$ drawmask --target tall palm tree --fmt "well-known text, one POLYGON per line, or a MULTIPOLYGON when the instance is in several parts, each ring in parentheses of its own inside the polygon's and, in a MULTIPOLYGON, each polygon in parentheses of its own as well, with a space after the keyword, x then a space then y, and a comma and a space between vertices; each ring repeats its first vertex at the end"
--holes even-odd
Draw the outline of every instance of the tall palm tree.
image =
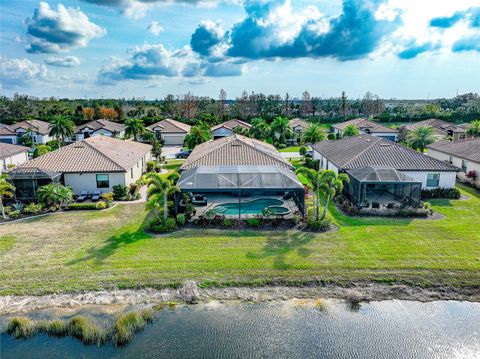
POLYGON ((319 124, 311 124, 305 131, 303 134, 303 142, 306 143, 315 143, 320 142, 325 139, 325 133, 319 124))
POLYGON ((0 203, 1 211, 3 219, 6 219, 5 211, 3 203, 3 199, 7 197, 12 197, 13 195, 13 191, 15 191, 15 187, 9 182, 8 183, 9 178, 8 174, 0 174, 0 203))
POLYGON ((343 173, 338 174, 334 171, 330 170, 322 170, 320 173, 320 190, 326 197, 323 212, 321 217, 322 221, 326 215, 330 200, 334 198, 337 194, 342 192, 344 183, 349 183, 349 178, 347 174, 343 173))
POLYGON ((433 128, 425 126, 419 126, 410 132, 407 137, 407 142, 409 146, 423 153, 427 145, 431 144, 435 141, 434 132, 433 128))
POLYGON ((172 182, 159 173, 151 172, 146 174, 148 188, 147 191, 147 209, 153 209, 156 216, 160 219, 156 212, 156 208, 163 202, 163 220, 166 221, 168 217, 168 195, 172 188, 172 182))
POLYGON ((480 137, 480 120, 475 120, 471 122, 467 128, 466 134, 470 137, 480 137))
POLYGON ((360 134, 359 128, 354 124, 348 124, 344 129, 343 133, 343 137, 351 137, 356 136, 360 134))
POLYGON ((74 136, 75 130, 75 123, 67 118, 60 116, 56 116, 50 121, 49 128, 49 135, 57 139, 63 144, 65 144, 65 138, 74 136))
POLYGON ((320 195, 320 191, 321 181, 320 172, 310 168, 304 167, 299 167, 295 172, 296 174, 301 176, 306 179, 307 183, 307 187, 312 191, 313 195, 313 205, 315 221, 319 219, 320 195))
POLYGON ((194 148, 199 144, 203 143, 211 139, 211 134, 210 129, 200 125, 196 125, 196 126, 191 127, 190 131, 185 137, 184 142, 186 146, 190 149, 194 148))
POLYGON ((236 126, 233 130, 234 133, 237 134, 247 137, 250 137, 250 133, 249 129, 246 128, 241 126, 236 126))
POLYGON ((270 127, 266 121, 264 119, 260 118, 253 118, 251 122, 252 128, 251 126, 250 132, 253 137, 257 139, 262 140, 266 139, 271 133, 272 132, 270 127))
POLYGON ((291 127, 290 127, 288 118, 280 116, 277 116, 273 121, 271 125, 272 135, 272 137, 276 138, 279 144, 285 144, 286 138, 290 131, 291 133, 291 127))
POLYGON ((139 118, 130 118, 125 121, 125 137, 129 138, 133 137, 135 141, 136 140, 140 137, 139 136, 144 134, 146 130, 143 121, 139 118))

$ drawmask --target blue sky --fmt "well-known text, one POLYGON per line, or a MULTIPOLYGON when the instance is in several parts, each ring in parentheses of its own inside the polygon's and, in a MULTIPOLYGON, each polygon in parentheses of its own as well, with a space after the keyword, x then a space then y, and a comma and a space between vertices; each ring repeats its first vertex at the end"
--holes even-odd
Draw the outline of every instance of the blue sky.
POLYGON ((8 95, 17 92, 33 95, 86 98, 103 97, 130 97, 160 98, 169 93, 181 94, 191 90, 194 94, 217 96, 221 88, 226 89, 229 99, 238 96, 245 89, 249 91, 284 94, 287 90, 292 97, 300 97, 304 89, 317 96, 338 96, 344 89, 350 97, 361 97, 368 90, 386 98, 420 98, 451 97, 458 93, 480 92, 480 0, 345 0, 341 1, 235 0, 142 0, 22 1, 2 0, 0 12, 0 63, 1 93, 8 95))

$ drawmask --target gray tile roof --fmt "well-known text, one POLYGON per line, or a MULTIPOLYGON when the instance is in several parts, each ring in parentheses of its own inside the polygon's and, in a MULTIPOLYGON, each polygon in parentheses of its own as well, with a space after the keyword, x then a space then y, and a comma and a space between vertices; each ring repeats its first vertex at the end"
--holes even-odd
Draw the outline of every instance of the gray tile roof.
POLYGON ((91 121, 77 127, 76 129, 76 133, 81 133, 83 129, 87 128, 87 127, 95 131, 102 129, 108 130, 109 131, 113 133, 119 133, 123 131, 124 131, 125 127, 123 124, 118 123, 104 119, 100 119, 91 121))
POLYGON ((23 152, 29 151, 29 147, 5 143, 0 143, 0 158, 4 158, 16 154, 23 152))
POLYGON ((292 168, 289 162, 285 160, 277 150, 273 146, 258 140, 249 138, 235 134, 231 136, 221 138, 217 140, 206 142, 198 145, 179 169, 184 170, 200 166, 231 166, 242 165, 277 166, 285 168, 292 168))
POLYGON ((47 135, 49 132, 49 123, 44 121, 36 120, 27 120, 3 127, 0 130, 0 135, 16 135, 16 130, 21 129, 27 130, 30 129, 34 132, 44 135, 47 135))
POLYGON ((302 127, 305 131, 310 125, 311 124, 303 120, 298 118, 294 118, 289 121, 289 124, 292 128, 297 127, 302 127))
POLYGON ((330 141, 326 140, 312 146, 314 150, 325 157, 336 166, 344 170, 369 166, 377 166, 390 167, 397 170, 412 171, 424 171, 428 170, 443 171, 457 171, 458 168, 450 164, 436 159, 394 142, 370 135, 362 135, 330 141))
POLYGON ((428 149, 432 149, 448 154, 463 158, 472 161, 480 163, 480 138, 474 138, 470 139, 456 141, 438 141, 432 144, 427 146, 428 149))
POLYGON ((105 136, 95 136, 69 145, 31 160, 31 161, 23 167, 35 167, 46 171, 67 173, 96 172, 126 172, 140 159, 151 150, 151 146, 146 144, 133 141, 117 139, 105 136))
POLYGON ((186 133, 190 132, 190 130, 191 126, 181 122, 170 119, 165 119, 161 121, 160 121, 149 126, 146 128, 152 131, 157 127, 161 127, 162 128, 161 133, 186 133))
POLYGON ((457 132, 461 133, 465 132, 465 128, 461 126, 453 124, 452 123, 437 119, 429 119, 425 120, 406 125, 405 128, 408 132, 419 127, 425 126, 434 128, 438 134, 445 135, 447 134, 447 130, 452 130, 453 132, 457 132))
POLYGON ((369 120, 364 118, 351 119, 353 120, 345 121, 340 123, 332 124, 332 127, 342 131, 344 130, 346 126, 353 124, 363 131, 366 129, 370 130, 370 133, 397 133, 398 131, 394 129, 375 122, 369 120))
POLYGON ((213 131, 223 127, 228 129, 232 130, 237 127, 241 127, 246 129, 250 129, 252 126, 250 124, 240 120, 236 119, 231 119, 233 120, 230 120, 215 126, 210 129, 213 131))

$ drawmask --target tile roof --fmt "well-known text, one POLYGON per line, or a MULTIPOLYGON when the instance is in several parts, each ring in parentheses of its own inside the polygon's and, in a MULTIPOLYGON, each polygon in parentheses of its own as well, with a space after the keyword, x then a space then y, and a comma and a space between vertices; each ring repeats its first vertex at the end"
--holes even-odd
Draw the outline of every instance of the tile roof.
POLYGON ((0 143, 0 158, 4 158, 19 153, 24 152, 29 150, 29 147, 5 143, 0 143))
POLYGON ((303 128, 303 129, 307 129, 310 125, 308 122, 298 118, 294 118, 289 121, 289 125, 293 128, 295 127, 299 127, 299 126, 303 128))
POLYGON ((480 163, 480 138, 474 138, 470 139, 456 141, 438 141, 434 143, 427 146, 427 148, 436 150, 445 153, 460 157, 469 160, 480 163))
POLYGON ((213 131, 223 127, 228 129, 232 130, 237 127, 242 127, 246 129, 250 129, 252 126, 252 125, 246 122, 236 119, 234 119, 230 120, 215 126, 210 129, 213 131))
POLYGON ((22 167, 35 167, 47 171, 67 173, 84 172, 126 172, 141 158, 150 151, 152 146, 138 142, 118 139, 105 136, 95 136, 66 146, 47 154, 43 155, 32 160, 22 167))
POLYGON ((36 132, 43 135, 47 135, 49 132, 49 123, 44 121, 36 120, 26 120, 7 126, 9 127, 15 131, 19 129, 20 128, 22 128, 26 130, 30 129, 34 132, 36 132))
POLYGON ((14 129, 9 126, 5 126, 0 128, 0 137, 1 135, 8 136, 16 136, 16 131, 15 133, 14 129))
POLYGON ((452 165, 421 153, 394 142, 370 135, 357 136, 330 141, 326 140, 316 144, 312 145, 313 149, 325 157, 336 166, 344 170, 369 166, 384 166, 391 167, 397 170, 410 171, 423 171, 427 170, 444 171, 456 171, 459 169, 452 165))
POLYGON ((161 132, 164 133, 186 133, 190 132, 190 130, 191 126, 187 124, 177 121, 170 119, 165 119, 161 121, 160 121, 149 126, 146 128, 153 131, 155 127, 160 127, 162 128, 161 132))
POLYGON ((273 146, 258 140, 249 138, 237 134, 204 143, 198 145, 179 169, 184 170, 200 166, 224 166, 247 165, 272 165, 290 169, 292 167, 273 146))
POLYGON ((428 119, 425 120, 406 125, 405 128, 406 130, 410 131, 417 128, 422 126, 431 127, 437 130, 437 134, 438 133, 442 135, 446 135, 448 130, 452 130, 453 132, 457 132, 461 133, 465 132, 465 128, 442 120, 436 119, 428 119))
POLYGON ((109 131, 113 133, 118 133, 124 131, 125 127, 123 124, 118 123, 104 119, 100 119, 96 120, 90 121, 82 125, 76 127, 76 133, 80 133, 84 129, 88 127, 94 131, 101 129, 104 129, 109 131))
POLYGON ((369 120, 364 118, 351 119, 353 120, 345 121, 340 123, 332 124, 332 127, 342 131, 344 130, 346 126, 352 124, 356 126, 361 130, 364 131, 364 129, 369 129, 371 133, 397 133, 398 131, 394 129, 375 122, 369 120))

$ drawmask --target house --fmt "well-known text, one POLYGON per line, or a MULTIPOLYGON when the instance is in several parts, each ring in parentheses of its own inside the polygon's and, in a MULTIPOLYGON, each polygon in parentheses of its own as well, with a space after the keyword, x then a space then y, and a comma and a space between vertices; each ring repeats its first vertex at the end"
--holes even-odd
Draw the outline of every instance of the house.
POLYGON ((233 135, 234 133, 235 128, 239 127, 248 130, 253 126, 250 124, 240 120, 236 119, 232 119, 221 124, 215 126, 211 128, 213 139, 217 139, 233 135))
POLYGON ((5 143, 0 143, 0 172, 4 172, 13 166, 16 166, 24 163, 29 160, 28 152, 29 148, 28 147, 11 144, 5 143))
POLYGON ((339 138, 343 136, 343 132, 346 126, 354 124, 359 130, 360 134, 368 134, 385 139, 396 142, 398 135, 398 131, 394 129, 372 121, 368 120, 364 118, 359 118, 339 123, 333 124, 331 127, 331 131, 339 138))
POLYGON ((114 122, 104 119, 99 119, 97 120, 93 120, 86 123, 77 127, 75 131, 75 137, 76 141, 80 141, 87 138, 96 136, 101 135, 116 138, 124 138, 125 126, 122 124, 114 122))
POLYGON ((453 141, 462 140, 466 138, 466 128, 461 125, 456 125, 442 120, 436 119, 426 119, 428 120, 421 121, 404 126, 401 127, 401 139, 405 139, 411 131, 419 127, 429 127, 434 130, 434 134, 437 140, 442 140, 449 136, 453 141))
POLYGON ((449 188, 455 187, 456 175, 458 168, 448 163, 433 158, 397 143, 371 135, 361 135, 330 141, 326 140, 313 145, 313 159, 318 160, 321 168, 349 174, 351 182, 346 189, 346 195, 357 205, 361 205, 368 197, 370 202, 392 203, 398 201, 411 204, 420 200, 420 189, 449 188))
POLYGON ((96 190, 110 193, 115 185, 128 185, 138 180, 146 170, 146 164, 151 158, 151 146, 146 144, 133 141, 116 139, 111 137, 98 135, 60 148, 54 151, 36 158, 10 172, 12 181, 17 188, 17 198, 33 198, 36 190, 38 181, 46 181, 60 178, 60 182, 72 188, 75 194, 80 194, 83 190, 93 194, 96 190))
POLYGON ((5 126, 0 129, 0 142, 6 143, 15 144, 21 143, 22 136, 26 135, 30 136, 34 144, 45 144, 53 139, 53 137, 49 136, 49 123, 44 121, 36 120, 26 120, 14 124, 5 126))
POLYGON ((265 208, 273 206, 276 210, 292 213, 299 211, 303 214, 305 210, 305 198, 304 187, 294 173, 292 167, 273 146, 258 140, 245 137, 237 134, 210 141, 198 145, 180 168, 181 175, 177 185, 183 193, 209 197, 207 209, 219 214, 228 215, 248 215, 261 214, 265 208))
POLYGON ((310 123, 298 118, 294 118, 289 121, 289 123, 290 127, 297 133, 301 133, 305 131, 310 125, 310 123))
POLYGON ((452 141, 438 141, 427 146, 428 151, 427 154, 432 157, 452 164, 462 169, 463 172, 467 173, 473 171, 478 175, 480 175, 480 138, 473 138, 471 139, 452 141))
POLYGON ((190 131, 191 126, 181 122, 170 119, 165 119, 147 127, 148 130, 153 131, 158 139, 163 141, 164 145, 173 145, 182 146, 184 142, 185 137, 190 131))

